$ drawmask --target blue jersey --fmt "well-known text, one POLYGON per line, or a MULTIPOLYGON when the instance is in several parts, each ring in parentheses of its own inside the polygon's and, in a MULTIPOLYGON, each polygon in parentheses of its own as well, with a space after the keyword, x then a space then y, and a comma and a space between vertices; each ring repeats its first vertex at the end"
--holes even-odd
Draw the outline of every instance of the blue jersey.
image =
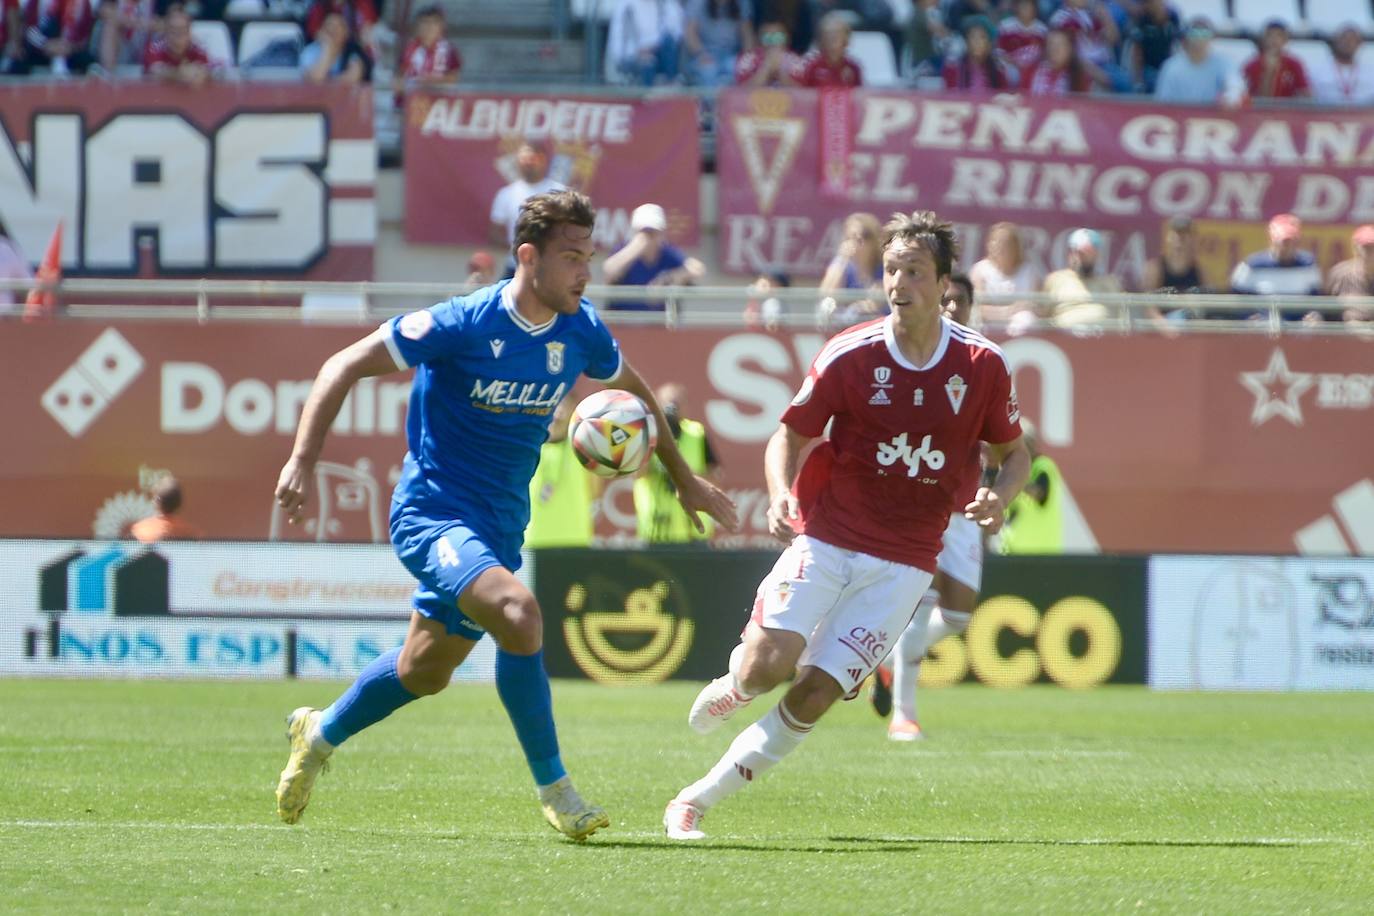
POLYGON ((529 483, 536 469, 552 412, 584 371, 593 380, 608 381, 617 377, 622 362, 618 344, 586 299, 577 314, 559 314, 543 325, 533 326, 516 311, 507 281, 383 323, 388 346, 399 368, 416 367, 406 425, 408 451, 392 505, 422 509, 430 517, 459 519, 493 544, 514 540, 517 546, 529 519, 529 483))

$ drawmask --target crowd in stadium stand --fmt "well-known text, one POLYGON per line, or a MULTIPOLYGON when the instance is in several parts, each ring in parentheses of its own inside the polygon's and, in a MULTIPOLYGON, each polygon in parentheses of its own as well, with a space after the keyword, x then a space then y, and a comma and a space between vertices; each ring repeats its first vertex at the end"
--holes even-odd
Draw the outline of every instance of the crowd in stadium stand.
POLYGON ((1212 47, 1217 28, 1204 17, 1186 17, 1187 5, 1161 0, 912 0, 914 14, 899 28, 892 4, 882 0, 619 0, 610 18, 606 55, 625 82, 644 85, 684 83, 713 88, 731 84, 798 86, 863 85, 865 60, 849 48, 854 31, 886 36, 911 82, 973 92, 1022 92, 1037 95, 1096 92, 1151 94, 1168 101, 1236 105, 1248 98, 1311 98, 1331 104, 1364 104, 1374 101, 1374 55, 1359 54, 1364 40, 1359 23, 1341 25, 1315 36, 1328 41, 1331 53, 1304 62, 1288 50, 1294 24, 1276 18, 1249 33, 1255 52, 1241 61, 1212 47))
MULTIPOLYGON (((854 33, 886 40, 883 56, 902 62, 903 81, 922 87, 984 93, 1019 92, 1042 96, 1082 92, 1150 94, 1167 101, 1238 106, 1248 98, 1309 98, 1328 104, 1374 104, 1374 54, 1362 51, 1372 11, 1352 0, 1352 23, 1305 31, 1329 45, 1329 53, 1296 55, 1290 45, 1295 24, 1278 19, 1231 30, 1254 40, 1248 61, 1215 47, 1216 24, 1188 13, 1190 3, 1165 0, 910 0, 912 12, 901 25, 892 0, 603 0, 612 5, 605 48, 612 72, 631 85, 683 84, 712 88, 734 84, 817 87, 862 85, 873 57, 851 46, 854 33)), ((457 81, 463 63, 441 5, 427 6, 411 16, 401 54, 383 53, 394 38, 372 0, 312 0, 304 6, 259 5, 277 26, 294 15, 299 31, 277 31, 235 54, 225 28, 222 48, 213 30, 190 36, 185 15, 210 23, 223 17, 227 0, 0 0, 0 73, 136 73, 196 85, 226 69, 295 68, 308 80, 370 81, 375 62, 388 71, 395 57, 397 93, 409 82, 447 85, 457 81)))

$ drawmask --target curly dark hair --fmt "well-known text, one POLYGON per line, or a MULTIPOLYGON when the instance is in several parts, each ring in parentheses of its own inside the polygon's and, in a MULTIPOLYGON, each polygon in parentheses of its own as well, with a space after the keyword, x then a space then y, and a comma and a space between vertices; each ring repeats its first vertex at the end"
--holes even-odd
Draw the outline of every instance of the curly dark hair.
POLYGON ((949 276, 959 255, 959 246, 952 224, 943 220, 932 210, 909 213, 895 213, 883 229, 880 246, 885 253, 892 243, 897 242, 925 249, 933 256, 938 276, 949 276))
POLYGON ((590 232, 594 227, 596 215, 590 199, 582 193, 570 190, 548 192, 531 197, 522 204, 515 228, 514 249, 527 242, 536 246, 541 252, 557 228, 564 225, 571 225, 585 228, 590 232))

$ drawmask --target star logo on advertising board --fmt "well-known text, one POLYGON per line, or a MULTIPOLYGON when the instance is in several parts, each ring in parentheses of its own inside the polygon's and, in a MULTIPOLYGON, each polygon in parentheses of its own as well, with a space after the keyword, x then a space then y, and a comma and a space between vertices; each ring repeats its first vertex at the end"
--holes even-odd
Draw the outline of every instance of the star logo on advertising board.
POLYGON ((1241 384, 1255 396, 1256 400, 1251 415, 1251 424, 1257 428, 1273 417, 1282 417, 1295 426, 1304 425, 1300 398, 1313 384, 1313 374, 1291 371, 1282 348, 1275 348, 1265 370, 1253 372, 1240 372, 1239 377, 1241 384))

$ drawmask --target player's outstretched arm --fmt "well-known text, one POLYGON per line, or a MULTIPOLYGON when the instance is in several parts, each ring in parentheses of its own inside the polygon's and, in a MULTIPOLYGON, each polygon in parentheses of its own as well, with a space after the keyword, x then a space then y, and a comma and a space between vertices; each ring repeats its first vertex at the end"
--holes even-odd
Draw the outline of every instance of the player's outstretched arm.
POLYGON ((291 522, 296 523, 309 500, 315 466, 327 433, 351 388, 360 379, 398 371, 398 366, 388 347, 386 332, 380 329, 328 358, 318 373, 303 407, 291 456, 280 473, 275 493, 278 504, 286 511, 291 522))
POLYGON ((792 522, 800 517, 799 506, 791 488, 797 473, 800 455, 811 439, 797 432, 785 424, 781 424, 767 443, 764 460, 765 478, 769 493, 769 506, 767 517, 770 534, 784 543, 790 543, 797 534, 792 522))
POLYGON ((652 390, 630 363, 622 358, 621 372, 610 383, 639 397, 652 412, 659 434, 655 453, 662 462, 676 487, 678 499, 698 533, 704 532, 704 528, 696 512, 705 512, 728 530, 736 530, 738 524, 735 504, 727 494, 710 481, 695 474, 682 456, 669 430, 668 422, 652 390))
POLYGON ((1019 437, 1009 442, 1000 444, 988 443, 988 456, 991 463, 997 465, 998 471, 991 487, 980 487, 974 500, 963 509, 965 517, 976 522, 982 528, 991 534, 999 531, 1005 519, 1005 512, 1011 501, 1024 487, 1029 477, 1031 458, 1023 437, 1019 437))

